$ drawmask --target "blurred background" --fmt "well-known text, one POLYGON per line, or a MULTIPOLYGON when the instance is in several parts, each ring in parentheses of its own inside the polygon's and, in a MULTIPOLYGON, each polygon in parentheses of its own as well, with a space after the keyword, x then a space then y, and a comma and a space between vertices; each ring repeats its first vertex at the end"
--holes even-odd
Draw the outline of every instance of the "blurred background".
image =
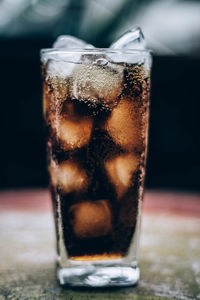
POLYGON ((163 188, 200 191, 200 149, 199 122, 200 100, 199 85, 200 75, 200 1, 160 0, 156 1, 150 0, 58 0, 0 0, 0 85, 1 89, 0 98, 1 103, 0 134, 1 138, 0 157, 0 189, 28 187, 46 187, 48 183, 46 168, 44 128, 42 116, 42 105, 39 49, 50 47, 57 36, 61 34, 70 34, 85 40, 97 47, 106 47, 123 33, 133 27, 138 26, 142 28, 149 48, 153 50, 151 111, 148 164, 146 184, 147 188, 163 188))

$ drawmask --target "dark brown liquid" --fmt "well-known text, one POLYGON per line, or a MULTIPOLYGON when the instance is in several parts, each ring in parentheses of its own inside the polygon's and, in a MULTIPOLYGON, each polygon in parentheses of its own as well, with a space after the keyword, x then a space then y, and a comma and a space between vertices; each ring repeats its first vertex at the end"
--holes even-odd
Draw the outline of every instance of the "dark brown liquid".
POLYGON ((123 257, 128 251, 135 229, 138 211, 138 204, 142 197, 146 155, 149 103, 149 78, 145 73, 143 65, 116 65, 116 72, 120 72, 118 84, 115 72, 100 66, 95 67, 81 66, 80 72, 66 78, 48 76, 48 70, 44 69, 44 112, 47 128, 47 145, 49 169, 57 232, 59 236, 59 222, 61 223, 65 247, 71 259, 84 260, 109 259, 123 257), (97 85, 94 89, 95 82, 94 75, 105 71, 111 81, 110 90, 109 83, 105 83, 105 90, 101 89, 104 83, 97 78, 97 85), (73 89, 74 81, 78 79, 78 83, 73 89), (112 86, 118 90, 112 91, 112 86))

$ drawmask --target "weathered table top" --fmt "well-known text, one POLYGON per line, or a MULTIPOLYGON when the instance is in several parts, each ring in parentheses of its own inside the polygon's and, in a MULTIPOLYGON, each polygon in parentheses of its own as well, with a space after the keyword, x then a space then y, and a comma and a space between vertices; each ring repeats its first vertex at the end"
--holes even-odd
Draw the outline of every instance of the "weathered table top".
POLYGON ((149 299, 200 299, 200 195, 194 194, 162 192, 147 192, 145 196, 142 232, 140 252, 140 260, 141 278, 137 287, 114 289, 72 289, 59 287, 55 277, 55 263, 54 232, 49 192, 41 190, 29 191, 6 191, 0 193, 0 300, 7 299, 65 299, 69 300, 90 299, 118 299, 122 300, 137 299, 145 300, 149 299))

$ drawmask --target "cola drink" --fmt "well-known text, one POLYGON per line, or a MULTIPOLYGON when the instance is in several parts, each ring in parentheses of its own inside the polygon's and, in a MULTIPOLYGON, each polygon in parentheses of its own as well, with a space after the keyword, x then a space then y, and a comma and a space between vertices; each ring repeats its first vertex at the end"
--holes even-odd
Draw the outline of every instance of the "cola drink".
POLYGON ((120 53, 116 50, 109 51, 88 49, 90 50, 73 51, 73 56, 70 51, 57 51, 56 58, 52 56, 43 61, 42 71, 43 77, 43 105, 44 117, 46 124, 47 138, 48 167, 50 178, 50 184, 55 218, 59 264, 61 268, 71 267, 74 262, 113 262, 125 262, 136 261, 138 239, 146 160, 148 131, 150 83, 149 53, 141 55, 124 51, 124 55, 130 59, 126 61, 123 57, 119 60, 120 53), (135 57, 135 62, 131 55, 135 57), (117 58, 115 62, 115 53, 117 58))

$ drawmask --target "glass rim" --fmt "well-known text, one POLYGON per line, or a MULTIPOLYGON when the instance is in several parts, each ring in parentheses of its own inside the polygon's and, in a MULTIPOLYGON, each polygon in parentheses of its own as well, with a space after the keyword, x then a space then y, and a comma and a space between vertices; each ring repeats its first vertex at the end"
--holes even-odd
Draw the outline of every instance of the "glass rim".
POLYGON ((55 55, 59 54, 62 56, 64 56, 66 54, 103 54, 108 53, 112 54, 116 53, 121 54, 119 53, 130 54, 152 54, 152 51, 148 49, 122 49, 102 48, 96 48, 86 49, 74 48, 70 49, 60 48, 46 48, 40 50, 40 54, 41 56, 50 55, 55 55))

